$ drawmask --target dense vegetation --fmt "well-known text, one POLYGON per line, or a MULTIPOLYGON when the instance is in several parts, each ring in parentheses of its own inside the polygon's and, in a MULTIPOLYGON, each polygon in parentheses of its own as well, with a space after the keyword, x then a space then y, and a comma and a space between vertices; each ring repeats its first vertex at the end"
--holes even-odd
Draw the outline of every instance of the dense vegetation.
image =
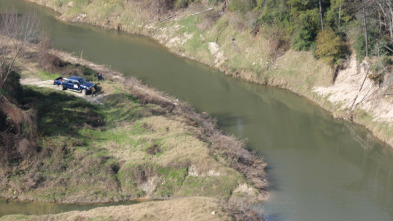
POLYGON ((245 14, 251 12, 255 13, 257 17, 257 22, 254 29, 261 28, 272 37, 283 39, 295 50, 311 50, 317 58, 321 58, 331 65, 336 64, 340 65, 350 53, 350 48, 353 48, 357 56, 358 61, 362 61, 366 55, 382 57, 392 53, 393 22, 392 21, 393 15, 391 9, 393 2, 388 0, 353 0, 349 1, 339 0, 210 0, 209 2, 214 3, 225 2, 229 11, 238 12, 245 14), (368 35, 366 43, 365 36, 368 35))

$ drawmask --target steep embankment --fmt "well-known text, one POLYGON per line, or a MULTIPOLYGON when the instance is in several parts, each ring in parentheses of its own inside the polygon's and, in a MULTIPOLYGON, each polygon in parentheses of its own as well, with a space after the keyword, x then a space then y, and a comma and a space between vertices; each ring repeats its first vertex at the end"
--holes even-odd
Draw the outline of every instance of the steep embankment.
POLYGON ((367 80, 370 89, 364 88, 358 97, 357 95, 365 74, 361 72, 363 68, 355 60, 355 55, 350 58, 344 68, 336 71, 322 62, 315 59, 310 52, 298 52, 289 50, 279 35, 267 40, 261 29, 255 28, 256 16, 251 13, 241 15, 225 10, 224 5, 212 6, 205 1, 194 3, 185 9, 173 10, 166 10, 158 1, 148 2, 143 1, 121 0, 106 1, 102 0, 92 1, 70 0, 28 0, 51 8, 61 13, 60 19, 75 22, 82 22, 107 28, 121 30, 129 33, 146 35, 156 39, 176 53, 191 58, 219 69, 231 76, 262 84, 266 84, 285 88, 310 99, 332 112, 335 116, 350 119, 365 126, 371 130, 380 138, 393 146, 391 122, 393 118, 391 116, 390 93, 385 92, 386 88, 379 88, 367 80), (358 105, 351 105, 356 96, 358 105), (355 111, 350 109, 356 107, 355 111))
MULTIPOLYGON (((214 211, 222 215, 213 217, 223 221, 241 208, 249 212, 249 204, 266 198, 264 175, 264 164, 261 158, 254 155, 245 149, 244 144, 232 137, 224 135, 207 115, 198 114, 186 104, 142 84, 136 79, 126 78, 120 73, 59 51, 42 52, 43 48, 37 49, 37 45, 28 45, 18 59, 17 64, 22 76, 21 82, 25 85, 21 91, 20 107, 34 109, 37 126, 35 148, 17 147, 18 155, 0 165, 0 196, 5 198, 49 202, 72 203, 87 203, 114 202, 137 199, 161 199, 185 198, 163 203, 157 202, 126 207, 133 211, 141 207, 149 207, 153 209, 139 213, 123 213, 124 216, 132 215, 144 217, 155 217, 168 206, 184 206, 178 210, 167 211, 167 217, 185 217, 180 214, 194 209, 201 212, 200 216, 194 211, 189 216, 198 220, 214 211), (106 78, 104 82, 97 82, 100 89, 97 96, 81 98, 70 92, 58 91, 51 85, 57 76, 78 74, 94 80, 97 72, 102 73, 106 78)), ((77 217, 114 216, 97 211, 83 213, 77 217)), ((56 218, 60 220, 69 215, 61 215, 56 218)), ((107 210, 117 211, 118 207, 107 210)), ((235 213, 244 216, 244 212, 235 213)), ((32 216, 23 218, 36 219, 32 216)))

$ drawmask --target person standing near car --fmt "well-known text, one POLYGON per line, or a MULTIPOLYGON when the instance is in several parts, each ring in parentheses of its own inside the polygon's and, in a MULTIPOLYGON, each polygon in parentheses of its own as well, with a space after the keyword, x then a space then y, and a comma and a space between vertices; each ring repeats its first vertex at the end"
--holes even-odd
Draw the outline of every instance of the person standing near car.
POLYGON ((93 86, 91 89, 91 95, 92 97, 96 95, 96 86, 93 86))
POLYGON ((98 81, 102 81, 103 79, 101 72, 100 74, 99 72, 97 76, 98 80, 98 81))

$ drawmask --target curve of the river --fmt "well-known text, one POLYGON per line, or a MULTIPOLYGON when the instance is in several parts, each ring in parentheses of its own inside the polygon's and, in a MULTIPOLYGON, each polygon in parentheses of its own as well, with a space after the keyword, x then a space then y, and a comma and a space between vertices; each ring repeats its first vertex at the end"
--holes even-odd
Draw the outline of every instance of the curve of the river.
POLYGON ((0 8, 10 7, 22 12, 28 8, 37 12, 43 24, 53 41, 56 48, 79 54, 83 51, 84 57, 94 62, 109 65, 115 69, 130 76, 136 76, 144 82, 190 103, 199 111, 204 111, 216 117, 224 130, 247 140, 249 148, 263 154, 269 166, 267 171, 271 188, 271 197, 267 202, 254 206, 265 211, 267 220, 297 220, 301 221, 326 220, 393 220, 393 154, 391 149, 378 142, 371 134, 361 127, 342 121, 333 119, 330 114, 308 101, 285 90, 260 86, 232 79, 215 70, 172 54, 154 41, 148 39, 84 25, 67 24, 56 20, 53 12, 38 6, 26 3, 21 0, 0 0, 0 8))

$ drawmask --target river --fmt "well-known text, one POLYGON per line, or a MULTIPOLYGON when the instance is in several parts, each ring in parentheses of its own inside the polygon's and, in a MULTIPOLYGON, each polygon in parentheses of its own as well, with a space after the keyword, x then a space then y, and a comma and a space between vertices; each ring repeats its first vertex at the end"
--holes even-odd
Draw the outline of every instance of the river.
MULTIPOLYGON (((217 119, 221 127, 226 131, 247 140, 248 147, 262 154, 268 164, 267 172, 271 187, 269 200, 254 207, 264 211, 267 220, 294 220, 298 221, 327 220, 393 220, 393 152, 390 147, 386 147, 362 127, 340 120, 333 119, 330 114, 307 100, 285 90, 257 85, 229 78, 222 73, 208 67, 170 53, 167 49, 150 39, 78 24, 63 23, 55 19, 55 13, 45 8, 27 3, 21 0, 0 0, 0 9, 7 7, 14 8, 21 12, 28 8, 37 12, 43 25, 54 43, 54 47, 79 55, 83 50, 83 57, 94 62, 107 65, 129 76, 135 76, 149 85, 188 102, 198 110, 207 112, 217 119)), ((25 213, 21 210, 14 213, 25 213)))

